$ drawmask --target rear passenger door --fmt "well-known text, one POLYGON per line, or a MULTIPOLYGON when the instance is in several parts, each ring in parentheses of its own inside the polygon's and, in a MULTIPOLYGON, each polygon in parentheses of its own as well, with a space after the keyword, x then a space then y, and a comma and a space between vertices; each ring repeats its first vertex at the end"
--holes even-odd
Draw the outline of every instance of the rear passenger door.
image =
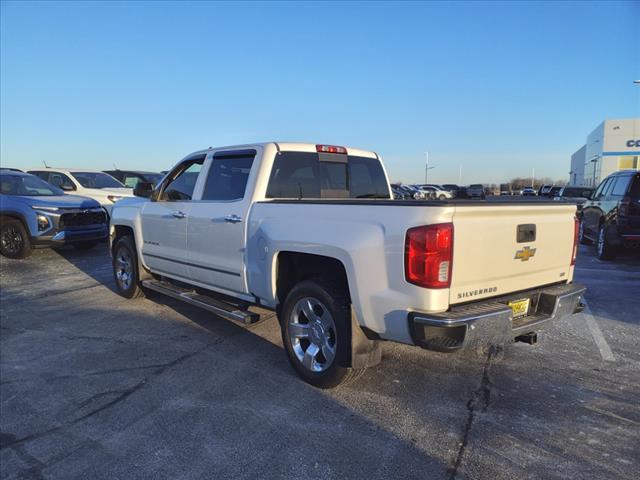
POLYGON ((244 149, 214 152, 207 161, 203 173, 205 180, 201 196, 192 203, 187 225, 187 247, 189 252, 190 278, 212 289, 232 293, 246 293, 245 280, 245 242, 246 222, 251 199, 251 191, 252 168, 258 149, 244 149))
POLYGON ((583 212, 583 226, 588 236, 593 238, 596 234, 598 229, 599 221, 602 215, 602 204, 605 198, 605 191, 610 187, 614 177, 608 177, 599 184, 592 198, 585 206, 583 212))
POLYGON ((602 209, 607 220, 616 218, 619 201, 623 199, 628 188, 631 178, 631 174, 619 174, 612 184, 603 203, 602 209))

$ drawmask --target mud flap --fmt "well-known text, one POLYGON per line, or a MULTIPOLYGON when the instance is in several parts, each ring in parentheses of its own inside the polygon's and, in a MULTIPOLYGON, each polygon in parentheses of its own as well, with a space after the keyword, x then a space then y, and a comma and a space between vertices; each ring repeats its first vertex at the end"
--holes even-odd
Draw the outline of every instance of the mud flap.
POLYGON ((365 336, 357 320, 353 307, 351 307, 351 367, 355 369, 359 369, 371 367, 377 365, 381 360, 381 353, 380 342, 377 340, 371 340, 365 336))

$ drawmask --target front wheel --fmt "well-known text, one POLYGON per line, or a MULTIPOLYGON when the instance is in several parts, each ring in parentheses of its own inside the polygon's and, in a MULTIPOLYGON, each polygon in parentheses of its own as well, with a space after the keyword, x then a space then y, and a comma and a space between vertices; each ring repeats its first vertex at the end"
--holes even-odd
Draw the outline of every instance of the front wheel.
POLYGON ((348 294, 340 289, 333 288, 321 280, 305 280, 296 285, 287 296, 281 312, 281 329, 283 342, 290 363, 303 380, 319 388, 331 388, 359 376, 363 369, 356 370, 349 368, 351 353, 351 309, 348 294))
POLYGON ((441 200, 446 200, 446 196, 444 195, 439 195, 438 199, 441 200))
POLYGON ((144 293, 139 284, 139 274, 136 250, 132 236, 122 236, 116 243, 113 249, 113 270, 114 278, 118 293, 125 297, 130 299, 143 297, 144 293))
POLYGON ((597 255, 600 260, 614 260, 617 255, 617 250, 616 246, 611 244, 607 238, 606 231, 606 224, 601 224, 599 230, 598 235, 597 246, 596 244, 597 255))
POLYGON ((2 222, 0 229, 0 253, 7 258, 16 259, 24 259, 32 253, 32 248, 28 234, 22 223, 18 220, 11 219, 2 222))

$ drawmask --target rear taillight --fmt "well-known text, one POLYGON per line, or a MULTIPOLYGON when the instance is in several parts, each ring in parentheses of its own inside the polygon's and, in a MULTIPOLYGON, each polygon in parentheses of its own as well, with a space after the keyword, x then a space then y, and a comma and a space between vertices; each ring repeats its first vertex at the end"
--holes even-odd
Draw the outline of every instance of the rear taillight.
POLYGON ((452 223, 445 223, 412 228, 407 231, 405 246, 405 278, 410 283, 427 288, 450 288, 451 282, 453 255, 453 242, 454 232, 452 223))
POLYGON ((574 232, 573 245, 571 261, 570 265, 572 266, 575 265, 578 251, 578 241, 580 224, 580 220, 576 217, 574 217, 574 232))
POLYGON ((618 214, 624 216, 628 216, 630 212, 630 207, 632 203, 632 198, 628 196, 624 196, 619 202, 618 207, 618 214))

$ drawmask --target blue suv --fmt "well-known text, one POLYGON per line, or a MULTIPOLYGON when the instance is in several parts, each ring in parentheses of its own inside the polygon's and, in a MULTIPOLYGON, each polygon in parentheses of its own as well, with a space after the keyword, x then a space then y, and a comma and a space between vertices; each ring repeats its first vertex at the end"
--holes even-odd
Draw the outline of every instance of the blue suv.
POLYGON ((67 244, 72 244, 79 249, 87 249, 106 239, 108 232, 107 217, 104 210, 97 201, 83 197, 64 194, 62 190, 33 175, 9 170, 0 170, 0 254, 6 257, 16 259, 28 257, 34 247, 57 246, 67 244))

